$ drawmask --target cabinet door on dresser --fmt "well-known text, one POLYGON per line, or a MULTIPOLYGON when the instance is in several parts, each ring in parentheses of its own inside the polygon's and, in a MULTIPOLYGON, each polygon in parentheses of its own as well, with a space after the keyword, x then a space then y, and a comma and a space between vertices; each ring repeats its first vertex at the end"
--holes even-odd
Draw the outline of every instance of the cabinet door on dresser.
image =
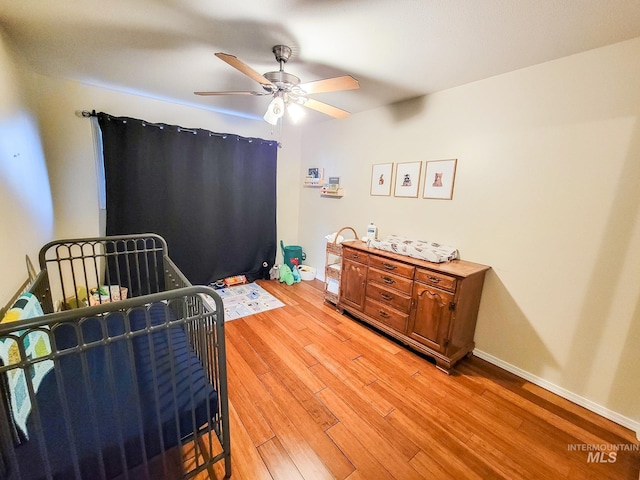
POLYGON ((346 255, 343 257, 342 266, 339 302, 344 304, 361 310, 364 308, 366 279, 367 275, 367 265, 356 261, 349 260, 346 255))
POLYGON ((449 339, 449 333, 454 307, 454 294, 416 282, 414 286, 413 303, 413 309, 410 322, 408 336, 438 352, 443 353, 446 349, 449 339))

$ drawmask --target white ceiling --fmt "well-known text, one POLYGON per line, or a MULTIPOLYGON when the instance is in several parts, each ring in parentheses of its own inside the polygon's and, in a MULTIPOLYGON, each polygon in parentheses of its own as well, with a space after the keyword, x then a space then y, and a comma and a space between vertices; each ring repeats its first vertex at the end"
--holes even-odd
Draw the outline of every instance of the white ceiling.
MULTIPOLYGON (((260 73, 279 69, 271 50, 275 44, 289 45, 294 53, 284 69, 305 82, 349 73, 360 81, 360 90, 319 94, 313 97, 354 113, 441 90, 631 38, 640 36, 640 0, 224 0, 0 0, 0 24, 8 41, 35 72, 185 104, 261 117, 269 101, 268 97, 237 96, 197 97, 192 92, 202 90, 261 90, 259 85, 214 56, 215 52, 231 53, 260 73)), ((307 121, 330 118, 311 111, 307 121)))

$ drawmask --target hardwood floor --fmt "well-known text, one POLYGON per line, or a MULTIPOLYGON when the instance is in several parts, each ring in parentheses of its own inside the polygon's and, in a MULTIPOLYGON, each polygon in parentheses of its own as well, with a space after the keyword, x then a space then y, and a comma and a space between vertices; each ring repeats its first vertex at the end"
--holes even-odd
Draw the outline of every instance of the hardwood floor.
MULTIPOLYGON (((322 284, 316 281, 287 286, 275 281, 258 282, 285 303, 285 307, 228 322, 226 328, 233 480, 292 479, 492 479, 639 479, 640 455, 635 433, 475 357, 463 360, 449 377, 427 360, 337 311, 323 300, 322 284), (588 450, 606 444, 621 448, 613 455, 588 450)), ((213 477, 222 479, 222 468, 216 467, 213 477)))

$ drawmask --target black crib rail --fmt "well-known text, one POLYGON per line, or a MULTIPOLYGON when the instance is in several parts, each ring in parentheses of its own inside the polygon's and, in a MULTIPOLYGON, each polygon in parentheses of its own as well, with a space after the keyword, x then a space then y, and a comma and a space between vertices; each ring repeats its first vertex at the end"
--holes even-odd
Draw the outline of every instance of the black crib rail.
MULTIPOLYGON (((127 296, 132 297, 155 293, 176 287, 176 285, 165 285, 165 262, 169 261, 166 241, 157 234, 140 234, 53 241, 42 247, 39 254, 40 269, 48 271, 50 285, 61 290, 58 294, 63 302, 74 301, 74 306, 81 306, 84 297, 91 293, 83 290, 91 286, 122 287, 127 288, 127 296)), ((106 301, 119 300, 119 291, 108 287, 106 301)), ((181 273, 182 286, 191 285, 181 273)), ((102 304, 102 297, 98 297, 98 302, 102 304)))

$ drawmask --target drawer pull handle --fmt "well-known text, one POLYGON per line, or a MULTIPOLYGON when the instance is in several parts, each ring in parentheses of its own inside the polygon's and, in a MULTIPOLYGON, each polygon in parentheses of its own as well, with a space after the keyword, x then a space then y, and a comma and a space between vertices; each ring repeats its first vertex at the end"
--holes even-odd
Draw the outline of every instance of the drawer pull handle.
POLYGON ((389 318, 390 315, 386 312, 381 310, 378 311, 380 312, 378 312, 381 317, 385 318, 389 318))
POLYGON ((352 258, 359 258, 359 254, 354 254, 356 253, 352 254, 352 258))
POLYGON ((396 281, 391 278, 387 277, 382 277, 383 282, 387 283, 388 284, 392 284, 396 281))
POLYGON ((428 278, 431 282, 435 283, 439 283, 441 280, 442 279, 432 276, 428 276, 428 278))
POLYGON ((381 297, 386 300, 389 301, 393 299, 394 297, 395 296, 385 293, 380 293, 381 297))
POLYGON ((383 267, 386 269, 390 270, 394 270, 398 267, 397 266, 387 263, 383 263, 383 267))

